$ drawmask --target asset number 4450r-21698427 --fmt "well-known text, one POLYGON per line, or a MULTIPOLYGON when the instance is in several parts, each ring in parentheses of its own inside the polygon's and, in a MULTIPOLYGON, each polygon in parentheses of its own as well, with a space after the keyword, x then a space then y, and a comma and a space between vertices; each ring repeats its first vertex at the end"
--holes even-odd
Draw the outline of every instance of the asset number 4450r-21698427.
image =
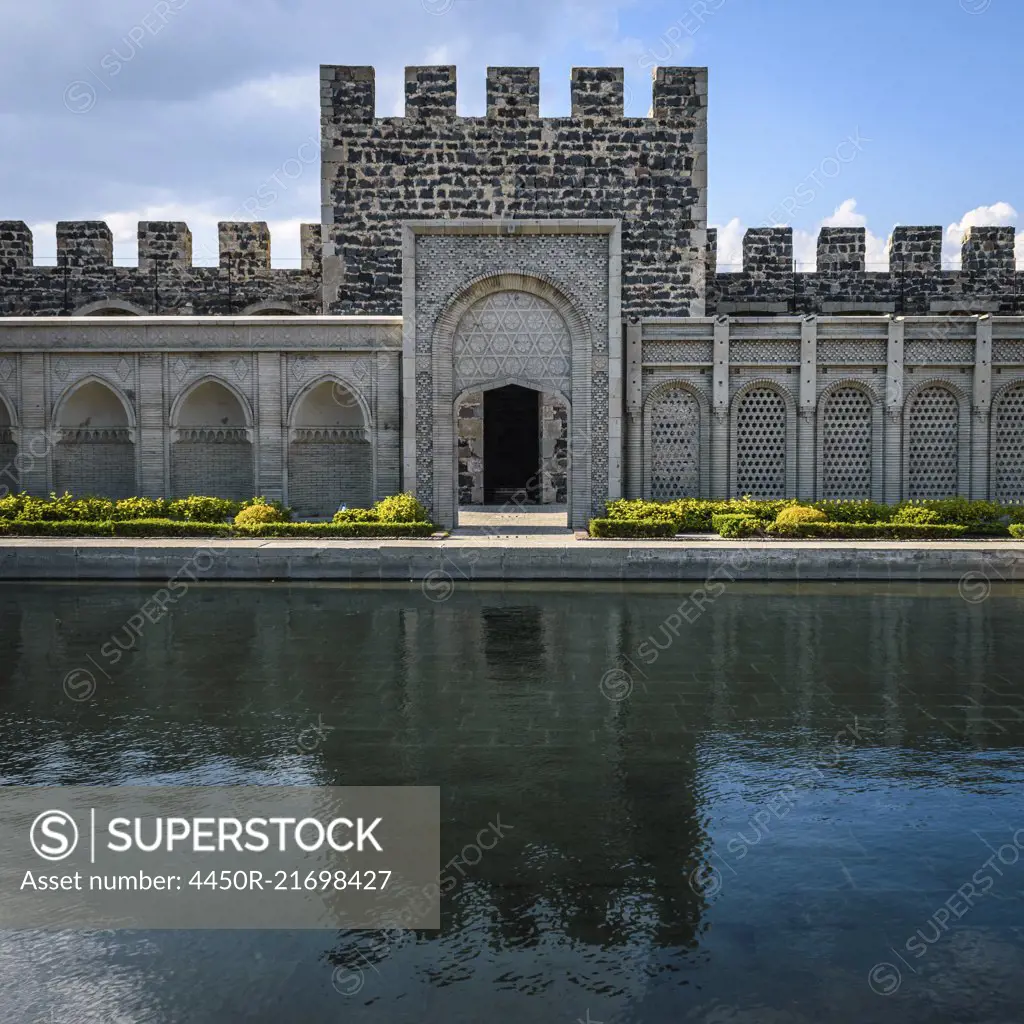
POLYGON ((384 890, 393 872, 369 870, 349 872, 324 870, 307 872, 278 870, 271 875, 265 875, 260 869, 211 871, 204 874, 197 870, 189 880, 188 884, 196 889, 278 891, 311 891, 344 890, 350 888, 366 890, 384 890))

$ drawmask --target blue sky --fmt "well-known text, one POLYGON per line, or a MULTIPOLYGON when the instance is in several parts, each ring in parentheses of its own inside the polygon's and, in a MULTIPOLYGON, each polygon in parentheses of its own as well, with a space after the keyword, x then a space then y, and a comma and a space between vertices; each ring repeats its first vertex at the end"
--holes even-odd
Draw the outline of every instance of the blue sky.
POLYGON ((460 113, 483 113, 485 67, 504 63, 541 66, 543 114, 564 114, 569 106, 569 69, 575 64, 625 67, 628 114, 646 114, 653 63, 709 66, 709 223, 720 228, 720 264, 734 260, 745 227, 778 222, 794 225, 798 260, 813 260, 813 239, 822 223, 866 225, 871 263, 884 260, 885 241, 894 224, 942 224, 950 261, 957 257, 959 233, 970 223, 1016 223, 1023 211, 1018 65, 1024 10, 1019 0, 506 0, 194 0, 50 0, 5 7, 0 38, 0 219, 24 219, 35 227, 37 258, 54 255, 53 224, 58 219, 105 218, 115 230, 118 261, 133 259, 135 221, 148 218, 187 220, 193 229, 197 262, 216 262, 216 220, 246 217, 246 208, 272 224, 274 262, 284 266, 298 257, 298 222, 319 220, 319 183, 314 148, 318 133, 318 64, 369 63, 378 69, 378 113, 400 114, 402 70, 406 64, 455 63, 459 68, 460 113), (254 195, 276 175, 275 201, 254 207, 254 195))

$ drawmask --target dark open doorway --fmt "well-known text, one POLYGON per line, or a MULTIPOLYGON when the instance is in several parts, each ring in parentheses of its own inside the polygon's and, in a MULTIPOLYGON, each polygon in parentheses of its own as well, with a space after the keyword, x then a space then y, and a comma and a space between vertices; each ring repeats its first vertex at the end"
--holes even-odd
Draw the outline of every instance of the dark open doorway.
POLYGON ((534 503, 538 500, 540 479, 539 410, 539 392, 515 384, 484 392, 484 502, 490 504, 502 504, 512 500, 534 503))

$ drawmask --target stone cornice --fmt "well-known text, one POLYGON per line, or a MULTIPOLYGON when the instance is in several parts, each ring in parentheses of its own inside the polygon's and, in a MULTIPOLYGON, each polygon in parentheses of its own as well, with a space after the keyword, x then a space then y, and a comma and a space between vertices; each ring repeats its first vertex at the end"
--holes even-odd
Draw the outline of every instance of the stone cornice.
POLYGON ((308 351, 355 352, 382 351, 400 352, 402 323, 401 317, 181 317, 22 317, 0 318, 0 352, 99 352, 266 351, 271 352, 308 351))

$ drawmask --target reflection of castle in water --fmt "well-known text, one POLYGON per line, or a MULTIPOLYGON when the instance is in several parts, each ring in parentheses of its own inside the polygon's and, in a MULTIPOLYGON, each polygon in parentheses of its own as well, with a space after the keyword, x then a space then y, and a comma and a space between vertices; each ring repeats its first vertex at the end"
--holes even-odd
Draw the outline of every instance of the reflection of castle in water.
POLYGON ((952 591, 919 596, 768 586, 753 591, 736 584, 649 664, 635 653, 689 594, 639 590, 614 592, 458 588, 447 604, 431 604, 415 589, 197 587, 142 632, 135 650, 110 665, 97 652, 152 592, 131 587, 0 589, 0 712, 7 725, 3 771, 8 781, 102 783, 132 780, 390 785, 439 784, 444 804, 442 864, 456 858, 496 816, 511 828, 504 839, 463 870, 445 903, 445 935, 482 931, 500 949, 520 949, 558 940, 594 949, 645 950, 694 948, 708 903, 687 884, 690 873, 710 863, 709 800, 729 765, 707 756, 727 739, 744 740, 743 757, 770 775, 779 751, 825 752, 837 731, 856 718, 870 747, 922 746, 951 739, 978 746, 1021 742, 1021 727, 995 706, 1006 702, 984 684, 1019 655, 998 617, 1020 615, 1016 600, 969 607, 952 591), (99 683, 95 699, 78 704, 55 694, 69 669, 92 664, 99 683), (633 693, 617 702, 601 693, 601 679, 616 664, 632 673, 633 693), (320 720, 326 728, 314 749, 298 749, 297 736, 320 720))

